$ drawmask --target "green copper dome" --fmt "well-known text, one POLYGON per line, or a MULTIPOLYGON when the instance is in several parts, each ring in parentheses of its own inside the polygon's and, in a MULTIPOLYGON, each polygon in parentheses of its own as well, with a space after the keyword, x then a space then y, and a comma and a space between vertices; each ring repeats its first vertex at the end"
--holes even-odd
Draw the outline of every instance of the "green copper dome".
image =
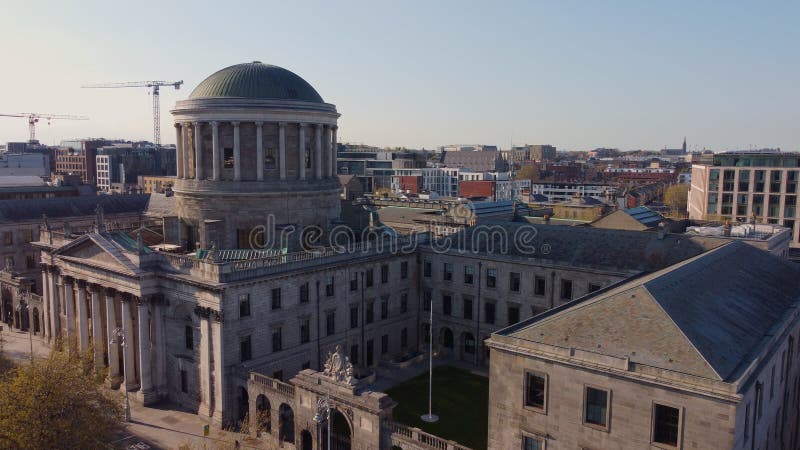
POLYGON ((220 70, 206 78, 192 92, 188 98, 192 99, 222 97, 295 100, 319 103, 324 103, 323 99, 311 85, 299 76, 292 72, 283 68, 254 61, 255 62, 234 65, 220 70))

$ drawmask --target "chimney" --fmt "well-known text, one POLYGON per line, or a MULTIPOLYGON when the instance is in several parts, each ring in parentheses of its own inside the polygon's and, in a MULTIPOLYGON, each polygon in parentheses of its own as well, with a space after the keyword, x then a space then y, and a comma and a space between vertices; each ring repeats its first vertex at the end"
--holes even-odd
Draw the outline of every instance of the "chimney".
POLYGON ((667 233, 667 229, 666 224, 664 221, 660 221, 658 225, 658 239, 662 241, 665 237, 667 233))

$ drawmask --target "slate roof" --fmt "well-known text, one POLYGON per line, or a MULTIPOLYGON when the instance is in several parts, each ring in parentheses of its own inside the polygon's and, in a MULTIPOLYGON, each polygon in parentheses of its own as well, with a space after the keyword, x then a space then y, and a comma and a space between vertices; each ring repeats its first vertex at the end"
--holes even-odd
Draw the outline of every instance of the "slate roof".
POLYGON ((42 199, 0 200, 0 222, 12 222, 42 219, 44 214, 49 218, 92 216, 96 214, 97 205, 102 205, 105 214, 127 213, 144 211, 148 203, 149 194, 137 194, 135 195, 114 195, 84 196, 42 199))
POLYGON ((734 241, 712 251, 654 273, 634 279, 574 301, 502 330, 498 334, 627 358, 634 362, 726 382, 738 380, 747 368, 761 355, 775 331, 800 304, 800 267, 742 242, 734 241))
MULTIPOLYGON (((598 268, 605 270, 632 273, 658 270, 718 247, 728 242, 723 240, 698 236, 689 236, 668 234, 660 240, 658 233, 560 225, 541 225, 514 223, 503 221, 485 221, 481 226, 469 228, 450 237, 454 242, 458 240, 469 243, 470 250, 479 253, 487 253, 491 248, 488 243, 490 237, 494 250, 493 255, 502 247, 501 234, 507 236, 507 255, 578 267, 598 268), (525 226, 535 234, 526 246, 514 245, 514 236, 527 230, 516 231, 525 226), (484 227, 500 227, 506 231, 502 233, 488 233, 489 239, 483 234, 481 239, 475 238, 476 246, 472 248, 473 234, 488 229, 484 227)), ((453 243, 453 248, 458 248, 457 244, 453 243)))

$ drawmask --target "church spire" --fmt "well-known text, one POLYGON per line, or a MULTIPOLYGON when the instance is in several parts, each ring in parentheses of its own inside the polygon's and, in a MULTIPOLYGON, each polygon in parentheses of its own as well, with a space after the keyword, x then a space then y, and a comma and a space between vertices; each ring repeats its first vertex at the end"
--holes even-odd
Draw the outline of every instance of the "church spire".
POLYGON ((684 155, 687 152, 687 148, 686 137, 684 137, 682 148, 684 155))

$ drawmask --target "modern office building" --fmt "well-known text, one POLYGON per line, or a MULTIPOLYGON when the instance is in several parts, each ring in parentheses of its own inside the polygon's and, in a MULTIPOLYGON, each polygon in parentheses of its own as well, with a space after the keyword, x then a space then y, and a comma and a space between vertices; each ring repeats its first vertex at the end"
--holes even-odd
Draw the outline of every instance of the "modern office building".
POLYGON ((798 190, 800 183, 800 154, 796 153, 760 152, 733 152, 714 154, 711 164, 692 164, 691 185, 688 197, 688 206, 689 218, 699 220, 730 220, 734 221, 779 224, 793 230, 792 247, 800 246, 800 211, 797 204, 798 190))

